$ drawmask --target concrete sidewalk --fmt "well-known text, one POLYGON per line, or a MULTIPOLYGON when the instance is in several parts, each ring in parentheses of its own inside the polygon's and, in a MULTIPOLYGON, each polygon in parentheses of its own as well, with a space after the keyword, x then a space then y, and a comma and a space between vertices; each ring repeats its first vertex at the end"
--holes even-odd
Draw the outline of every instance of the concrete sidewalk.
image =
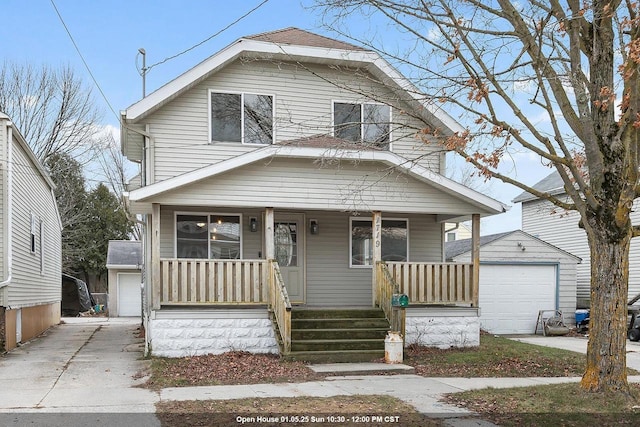
MULTIPOLYGON (((72 318, 49 330, 42 336, 0 358, 0 425, 17 425, 70 426, 78 425, 109 426, 115 425, 160 426, 155 414, 155 403, 167 400, 225 400, 242 398, 361 395, 383 394, 401 399, 428 416, 441 418, 444 424, 454 426, 491 426, 467 410, 439 402, 442 394, 489 387, 503 388, 579 381, 579 378, 427 378, 411 374, 400 374, 388 376, 372 375, 346 375, 329 377, 322 381, 294 383, 168 388, 157 392, 137 387, 146 380, 135 374, 145 371, 149 363, 142 359, 143 343, 137 336, 139 319, 115 318, 72 318)), ((557 337, 519 337, 521 341, 579 351, 586 350, 586 340, 557 337)), ((349 372, 386 369, 389 365, 360 364, 347 366, 343 364, 334 368, 349 372)), ((330 365, 315 367, 321 370, 331 369, 330 365)), ((640 376, 629 380, 639 382, 640 376)))

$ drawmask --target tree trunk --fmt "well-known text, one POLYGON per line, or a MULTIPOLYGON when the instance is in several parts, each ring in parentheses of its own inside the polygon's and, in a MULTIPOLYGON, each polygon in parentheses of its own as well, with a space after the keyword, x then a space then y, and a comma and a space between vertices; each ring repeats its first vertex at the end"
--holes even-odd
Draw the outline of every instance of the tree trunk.
POLYGON ((586 371, 581 382, 581 387, 585 390, 595 392, 622 392, 629 395, 630 391, 627 380, 626 363, 627 317, 628 281, 629 252, 631 236, 631 229, 619 230, 612 222, 593 220, 585 227, 589 241, 591 260, 591 285, 590 296, 591 304, 586 371))

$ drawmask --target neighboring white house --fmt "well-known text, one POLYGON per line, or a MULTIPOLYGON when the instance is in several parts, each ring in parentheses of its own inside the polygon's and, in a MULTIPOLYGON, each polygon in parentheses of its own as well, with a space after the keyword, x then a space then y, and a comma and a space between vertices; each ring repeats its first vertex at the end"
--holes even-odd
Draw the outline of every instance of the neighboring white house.
MULTIPOLYGON (((298 318, 320 307, 325 314, 347 315, 342 309, 382 307, 390 318, 394 279, 411 300, 406 327, 423 322, 428 333, 431 325, 449 324, 445 338, 439 331, 429 334, 437 345, 472 345, 478 343, 477 293, 472 279, 473 263, 444 264, 443 241, 444 224, 472 219, 477 228, 481 217, 506 211, 502 204, 443 176, 445 158, 438 140, 421 132, 427 125, 445 137, 463 129, 436 104, 432 103, 374 51, 293 28, 241 38, 122 112, 122 150, 130 160, 140 163, 141 173, 127 195, 132 212, 145 215, 145 287, 149 297, 144 315, 147 343, 153 354, 173 356, 221 352, 231 349, 276 353, 278 338, 285 353, 301 351, 303 340, 322 348, 335 338, 321 342, 299 338, 304 320, 298 318)), ((347 329, 341 335, 344 346, 358 352, 360 341, 347 329)))
POLYGON ((445 223, 445 242, 450 242, 467 239, 471 239, 472 233, 471 226, 465 223, 445 223))
MULTIPOLYGON (((577 302, 578 308, 589 308, 590 292, 590 254, 585 231, 578 226, 579 214, 575 211, 566 211, 553 205, 548 201, 539 199, 528 193, 524 192, 514 199, 513 203, 522 202, 522 226, 523 230, 581 258, 583 262, 577 266, 577 302)), ((640 293, 640 265, 637 261, 640 257, 640 240, 632 238, 629 259, 629 299, 640 293)), ((553 172, 542 180, 534 185, 535 189, 555 195, 561 195, 565 194, 563 181, 557 172, 553 172)), ((630 215, 633 224, 640 224, 640 207, 636 201, 630 215)))
POLYGON ((108 270, 108 309, 110 317, 142 317, 142 266, 143 262, 142 251, 142 245, 141 241, 109 240, 106 266, 108 270))
MULTIPOLYGON (((572 324, 575 318, 576 300, 576 265, 580 262, 579 258, 523 231, 517 230, 508 232, 480 237, 480 291, 479 302, 481 309, 480 323, 483 329, 496 334, 530 334, 534 332, 539 310, 561 310, 568 325, 572 324)), ((448 261, 464 262, 470 260, 471 239, 446 243, 446 255, 448 261)))
POLYGON ((61 225, 54 193, 55 186, 28 146, 24 139, 9 117, 0 112, 0 349, 11 350, 19 343, 33 338, 60 321, 61 307, 61 225))

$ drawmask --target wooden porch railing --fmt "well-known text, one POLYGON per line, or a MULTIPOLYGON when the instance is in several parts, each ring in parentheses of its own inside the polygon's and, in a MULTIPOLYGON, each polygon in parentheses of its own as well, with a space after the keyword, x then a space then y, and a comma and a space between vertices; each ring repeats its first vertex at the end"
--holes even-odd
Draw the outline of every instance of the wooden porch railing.
POLYGON ((247 305, 268 303, 268 293, 269 265, 266 260, 225 260, 179 259, 160 259, 161 278, 160 285, 160 305, 225 304, 240 304, 247 305))
POLYGON ((405 262, 386 262, 389 274, 398 285, 400 293, 408 294, 410 304, 470 304, 477 307, 478 301, 478 294, 473 291, 472 276, 472 264, 454 263, 427 263, 405 262))
POLYGON ((390 322, 391 330, 400 332, 403 337, 405 336, 405 310, 392 307, 392 295, 400 293, 400 288, 391 275, 387 266, 384 262, 378 262, 376 268, 377 285, 376 294, 376 305, 382 309, 388 321, 390 322))
POLYGON ((270 263, 270 269, 271 271, 269 283, 269 304, 276 320, 282 341, 284 354, 289 354, 291 350, 291 306, 286 288, 277 262, 272 260, 270 263))

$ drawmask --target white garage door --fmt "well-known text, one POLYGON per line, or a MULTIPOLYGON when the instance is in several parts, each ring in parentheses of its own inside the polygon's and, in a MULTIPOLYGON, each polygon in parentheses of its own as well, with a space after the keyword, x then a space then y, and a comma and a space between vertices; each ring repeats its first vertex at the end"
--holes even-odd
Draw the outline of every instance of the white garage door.
POLYGON ((508 265, 488 265, 482 264, 480 268, 480 289, 479 302, 481 313, 481 328, 495 334, 530 334, 534 332, 539 310, 553 310, 556 306, 556 266, 508 265))
POLYGON ((118 273, 118 316, 141 316, 141 273, 118 273))

